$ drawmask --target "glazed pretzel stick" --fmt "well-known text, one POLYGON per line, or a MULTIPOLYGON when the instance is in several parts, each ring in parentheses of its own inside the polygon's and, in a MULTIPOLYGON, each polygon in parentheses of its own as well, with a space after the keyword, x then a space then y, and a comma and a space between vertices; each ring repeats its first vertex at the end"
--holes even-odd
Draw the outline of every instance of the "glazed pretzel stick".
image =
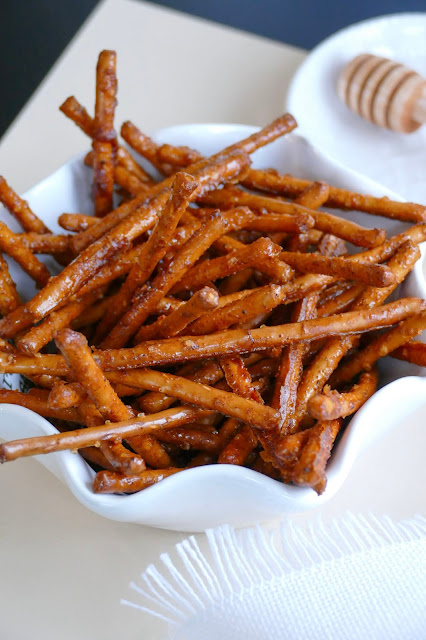
MULTIPOLYGON (((404 298, 395 302, 374 308, 348 312, 330 317, 290 324, 247 330, 234 329, 206 336, 180 337, 146 343, 127 349, 96 351, 94 357, 104 370, 114 370, 120 368, 134 368, 200 359, 230 354, 239 354, 263 350, 300 341, 309 341, 334 335, 349 335, 390 326, 422 310, 423 300, 416 298, 404 298)), ((37 358, 37 367, 41 369, 41 358, 37 358)), ((60 369, 60 361, 55 365, 60 369)), ((44 369, 36 372, 45 373, 44 369)))
MULTIPOLYGON (((179 407, 174 409, 170 409, 157 414, 141 417, 118 423, 109 423, 99 427, 93 427, 45 436, 15 440, 0 445, 0 463, 17 459, 21 457, 50 453, 54 451, 73 450, 89 446, 98 446, 101 441, 117 438, 122 439, 143 434, 155 433, 157 429, 179 426, 200 420, 207 413, 201 409, 189 407, 179 407)), ((21 395, 28 397, 25 393, 21 395)))
POLYGON ((425 343, 413 341, 403 345, 390 353, 392 357, 407 361, 420 366, 426 367, 426 347, 425 343))
MULTIPOLYGON (((241 354, 267 350, 273 347, 304 341, 310 341, 337 335, 345 336, 391 326, 423 310, 423 300, 416 298, 404 298, 394 302, 373 308, 343 313, 331 317, 248 330, 234 329, 211 335, 190 337, 185 336, 144 343, 132 348, 115 350, 95 351, 94 358, 104 371, 151 366, 202 359, 230 354, 241 354)), ((5 373, 19 373, 25 375, 44 374, 57 375, 64 378, 69 375, 69 370, 61 356, 40 354, 36 358, 0 352, 0 370, 5 373)))
POLYGON ((350 261, 346 258, 338 257, 332 257, 310 253, 306 254, 295 252, 284 251, 279 255, 282 260, 298 271, 304 273, 319 273, 327 275, 332 275, 340 279, 356 280, 369 286, 380 287, 386 287, 395 283, 395 276, 389 267, 383 265, 363 263, 361 259, 354 261, 350 261))
POLYGON ((23 393, 19 391, 4 389, 0 389, 0 404, 15 404, 31 410, 47 418, 55 418, 77 423, 82 423, 79 413, 75 408, 57 409, 53 409, 48 403, 47 395, 45 398, 36 397, 30 394, 23 393))
POLYGON ((46 317, 43 322, 32 328, 23 336, 16 341, 18 348, 27 355, 33 355, 39 352, 41 348, 50 342, 54 337, 57 331, 70 325, 72 321, 80 316, 86 309, 89 306, 99 299, 102 295, 102 291, 99 290, 88 294, 82 298, 74 302, 70 302, 58 310, 53 312, 46 317))
POLYGON ((358 285, 354 285, 343 291, 338 296, 320 303, 317 309, 317 317, 325 317, 348 310, 350 307, 361 294, 364 290, 364 286, 360 284, 358 285))
POLYGON ((179 468, 170 468, 168 469, 155 470, 151 469, 147 470, 138 475, 129 477, 119 473, 106 470, 98 472, 94 478, 93 489, 95 493, 134 493, 142 490, 158 482, 162 481, 168 477, 183 470, 179 468))
POLYGON ((166 338, 181 334, 186 328, 190 324, 209 311, 213 310, 218 306, 219 298, 218 293, 210 287, 206 286, 195 293, 188 301, 184 303, 169 315, 160 318, 152 324, 141 327, 138 333, 138 340, 143 341, 154 339, 166 338))
MULTIPOLYGON (((418 204, 392 201, 385 197, 381 198, 361 194, 332 186, 329 186, 329 196, 325 204, 329 207, 347 210, 356 210, 368 212, 372 214, 396 219, 408 222, 417 222, 426 221, 426 211, 424 206, 418 204)), ((251 189, 256 189, 279 195, 296 197, 312 183, 306 180, 287 175, 282 175, 274 170, 263 170, 251 169, 249 174, 242 184, 251 189)))
POLYGON ((209 433, 201 429, 197 429, 195 424, 189 427, 176 427, 171 429, 159 430, 156 432, 156 436, 160 442, 180 445, 185 449, 190 448, 217 454, 219 453, 222 447, 222 442, 218 433, 209 433))
POLYGON ((40 262, 26 246, 19 235, 10 231, 6 224, 0 221, 0 250, 8 255, 15 260, 30 277, 35 281, 38 286, 42 287, 46 284, 50 277, 50 273, 44 264, 40 262))
POLYGON ((108 372, 107 377, 113 382, 119 382, 124 384, 154 391, 159 391, 188 403, 194 404, 203 408, 221 412, 227 415, 241 419, 265 429, 270 429, 276 426, 278 413, 269 407, 261 405, 256 402, 216 388, 207 386, 179 376, 152 370, 138 370, 125 372, 108 372))
MULTIPOLYGON (((119 146, 116 151, 116 163, 114 169, 114 178, 116 183, 120 186, 129 191, 131 195, 135 196, 143 191, 153 187, 156 183, 152 177, 139 165, 136 162, 128 151, 124 148, 119 146)), ((84 163, 88 166, 93 168, 94 164, 94 152, 90 151, 84 158, 84 163)), ((96 222, 100 220, 97 218, 96 222)))
POLYGON ((17 234, 20 240, 32 253, 43 254, 49 254, 64 253, 69 250, 69 236, 61 235, 56 235, 49 233, 41 234, 32 232, 21 234, 17 234))
MULTIPOLYGON (((261 272, 267 272, 266 275, 270 273, 271 258, 277 258, 280 253, 281 248, 273 243, 270 239, 262 237, 251 244, 226 254, 226 255, 204 261, 196 265, 185 274, 184 278, 173 287, 172 293, 187 290, 195 290, 200 286, 211 281, 213 282, 219 278, 223 278, 231 274, 249 267, 255 267, 261 272), (264 262, 268 262, 265 271, 263 271, 263 266, 264 262)), ((292 270, 282 263, 281 283, 287 282, 293 274, 292 270)))
MULTIPOLYGON (((80 334, 69 329, 63 329, 57 333, 55 341, 70 368, 79 381, 82 388, 90 397, 94 405, 83 401, 79 405, 79 410, 88 428, 102 425, 105 419, 116 422, 134 417, 133 411, 124 405, 112 388, 100 369, 94 361, 86 339, 80 334)), ((132 453, 119 442, 108 441, 101 443, 101 450, 107 459, 114 467, 127 475, 131 475, 145 470, 145 461, 136 454, 132 453)))
POLYGON ((114 391, 97 364, 94 360, 86 339, 82 334, 69 329, 62 329, 56 334, 55 341, 65 360, 81 386, 88 394, 105 419, 115 422, 126 420, 133 417, 133 412, 127 407, 122 402, 114 391))
POLYGON ((336 383, 341 384, 348 382, 362 370, 370 370, 371 368, 378 359, 387 355, 399 347, 410 341, 414 337, 426 329, 426 312, 422 311, 400 323, 391 330, 385 332, 372 340, 367 346, 356 353, 336 371, 331 380, 333 387, 336 383))
MULTIPOLYGON (((312 183, 304 190, 300 194, 295 200, 295 203, 311 209, 316 210, 326 202, 329 194, 329 188, 327 184, 318 181, 312 183)), ((305 251, 309 243, 309 234, 305 232, 291 237, 290 238, 287 244, 288 251, 305 251)))
MULTIPOLYGON (((87 135, 92 139, 94 135, 94 121, 88 113, 86 109, 80 104, 74 96, 69 96, 59 108, 70 119, 87 135)), ((116 158, 119 163, 138 178, 140 182, 151 183, 154 181, 146 172, 133 158, 129 152, 125 148, 118 146, 116 150, 116 158)), ((91 153, 90 166, 93 166, 93 151, 91 153)), ((95 223, 99 220, 95 219, 95 223)))
MULTIPOLYGON (((250 398, 256 402, 263 404, 262 396, 253 388, 251 376, 240 356, 224 356, 220 361, 227 382, 232 390, 237 394, 243 397, 250 398)), ((230 439, 219 456, 218 461, 219 464, 232 464, 243 465, 249 455, 257 445, 257 439, 253 430, 249 424, 245 423, 240 426, 235 436, 230 439)), ((229 429, 232 424, 229 420, 225 428, 229 436, 229 429)), ((226 434, 221 430, 222 440, 226 434)))
POLYGON ((294 483, 303 486, 309 486, 314 488, 318 494, 323 493, 326 484, 325 469, 335 439, 342 425, 342 419, 318 422, 312 430, 307 442, 304 445, 300 456, 293 469, 291 478, 294 483))
POLYGON ((378 382, 378 371, 374 367, 371 372, 365 372, 361 374, 359 382, 353 386, 350 391, 343 393, 333 390, 326 386, 323 393, 312 397, 308 404, 308 410, 310 415, 318 420, 332 420, 341 417, 346 417, 356 412, 373 394, 376 391, 378 382))
POLYGON ((92 226, 97 224, 101 220, 94 216, 90 216, 82 214, 76 213, 64 213, 59 216, 58 220, 58 224, 64 229, 68 231, 77 232, 83 231, 92 226))
MULTIPOLYGON (((281 433, 292 433, 294 425, 294 417, 298 387, 302 373, 302 361, 307 349, 306 343, 301 342, 284 348, 277 376, 271 406, 279 411, 281 419, 280 422, 280 429, 281 433)), ((309 319, 315 318, 318 299, 318 293, 313 293, 301 300, 297 305, 294 311, 292 318, 295 322, 299 322, 309 319)))
POLYGON ((315 228, 326 233, 330 233, 361 247, 374 247, 383 243, 385 239, 385 231, 381 229, 367 229, 348 220, 326 213, 307 208, 293 202, 286 202, 272 198, 250 194, 237 187, 227 187, 226 189, 218 190, 203 196, 202 202, 215 206, 247 206, 259 210, 266 209, 270 212, 281 214, 302 215, 307 215, 314 219, 315 228))
POLYGON ((35 232, 40 234, 51 233, 45 225, 30 208, 27 202, 20 198, 8 184, 4 178, 0 175, 0 201, 18 221, 25 232, 35 232))
MULTIPOLYGON (((146 467, 145 461, 140 456, 124 447, 118 439, 112 439, 107 441, 101 441, 98 446, 101 452, 106 458, 108 462, 114 469, 119 471, 128 476, 142 472, 146 467)), ((78 411, 81 417, 81 421, 88 427, 95 427, 102 426, 104 422, 102 414, 90 400, 87 396, 83 395, 79 402, 78 411)))
MULTIPOLYGON (((134 412, 124 405, 94 361, 86 340, 82 335, 65 328, 56 336, 56 342, 82 387, 89 395, 102 415, 95 417, 95 422, 87 426, 98 426, 104 422, 103 418, 115 422, 132 418, 134 412)), ((142 470, 145 466, 138 455, 132 454, 119 443, 102 443, 102 451, 109 461, 127 475, 131 475, 142 470)), ((131 438, 127 440, 128 444, 152 466, 170 465, 170 459, 155 439, 148 435, 131 438)))
POLYGON ((113 125, 116 100, 117 83, 116 74, 116 52, 104 50, 99 55, 96 71, 96 90, 95 115, 93 128, 94 176, 94 192, 95 214, 102 217, 112 209, 113 197, 116 136, 113 125))
POLYGON ((4 316, 13 311, 21 305, 21 300, 16 288, 16 286, 11 277, 7 263, 0 253, 0 314, 4 316))

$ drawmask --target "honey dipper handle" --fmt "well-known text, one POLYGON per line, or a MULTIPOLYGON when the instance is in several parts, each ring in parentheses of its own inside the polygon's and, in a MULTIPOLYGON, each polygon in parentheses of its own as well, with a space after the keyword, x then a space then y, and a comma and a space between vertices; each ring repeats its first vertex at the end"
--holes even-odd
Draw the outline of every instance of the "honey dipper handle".
POLYGON ((419 99, 418 99, 413 107, 412 116, 413 120, 419 123, 426 123, 426 95, 424 95, 419 99))

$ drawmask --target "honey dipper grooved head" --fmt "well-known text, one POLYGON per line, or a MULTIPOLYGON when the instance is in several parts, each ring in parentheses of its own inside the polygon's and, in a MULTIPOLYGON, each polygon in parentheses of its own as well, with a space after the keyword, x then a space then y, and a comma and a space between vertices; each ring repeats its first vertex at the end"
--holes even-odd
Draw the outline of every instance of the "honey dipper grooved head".
POLYGON ((337 92, 341 100, 354 112, 373 123, 379 126, 403 133, 409 133, 418 129, 426 120, 426 80, 416 72, 395 61, 370 54, 361 54, 349 62, 342 71, 338 80, 337 92))

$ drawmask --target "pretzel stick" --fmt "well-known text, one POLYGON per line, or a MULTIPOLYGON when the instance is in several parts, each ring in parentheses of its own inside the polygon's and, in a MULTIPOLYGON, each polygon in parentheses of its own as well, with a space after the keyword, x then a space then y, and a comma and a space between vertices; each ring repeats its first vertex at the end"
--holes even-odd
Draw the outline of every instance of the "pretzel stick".
POLYGON ((371 368, 378 359, 384 357, 399 347, 410 341, 414 337, 426 329, 426 311, 421 312, 403 321, 391 330, 387 331, 375 338, 373 338, 369 344, 354 355, 337 370, 333 376, 332 381, 334 387, 336 379, 340 385, 341 384, 349 381, 362 370, 370 370, 371 368))
MULTIPOLYGON (((356 193, 329 185, 325 185, 329 191, 327 199, 320 203, 333 208, 364 211, 376 215, 402 220, 408 222, 415 222, 426 221, 426 211, 423 205, 411 203, 402 203, 390 200, 386 197, 382 198, 356 193)), ((309 188, 315 183, 288 175, 281 175, 273 169, 250 169, 247 176, 243 181, 243 185, 250 189, 256 189, 276 194, 289 196, 294 198, 300 196, 303 191, 309 188)), ((195 161, 202 155, 191 149, 167 145, 163 145, 160 152, 158 147, 153 151, 157 156, 157 161, 171 164, 175 170, 195 161)), ((131 135, 128 129, 125 134, 131 135)), ((145 152, 139 151, 146 157, 145 152)), ((133 146, 129 138, 128 143, 133 146)), ((131 123, 126 123, 132 127, 131 123)), ((161 169, 161 164, 157 165, 161 169)))
POLYGON ((336 315, 331 317, 284 325, 247 330, 231 330, 211 335, 190 337, 185 336, 144 343, 130 349, 123 349, 95 352, 95 358, 104 370, 113 370, 119 368, 134 368, 200 359, 228 354, 243 353, 259 351, 300 341, 307 341, 337 335, 348 335, 386 327, 395 324, 401 320, 421 311, 423 302, 417 298, 404 298, 395 302, 371 309, 365 309, 336 315))
POLYGON ((48 405, 47 397, 42 399, 19 391, 3 389, 0 389, 0 404, 13 404, 21 406, 31 410, 47 418, 55 418, 72 422, 81 423, 81 420, 77 410, 74 408, 58 409, 54 409, 48 405))
POLYGON ((304 445, 299 459, 296 463, 292 473, 292 481, 296 484, 303 486, 309 486, 315 489, 319 495, 323 493, 326 484, 325 469, 335 439, 342 425, 342 419, 318 422, 305 445, 304 445))
MULTIPOLYGON (((329 185, 329 196, 325 204, 329 207, 347 210, 356 210, 409 222, 417 222, 426 221, 426 211, 424 206, 412 203, 403 203, 390 200, 386 197, 381 198, 365 195, 335 187, 329 185)), ((310 180, 305 180, 288 175, 282 175, 273 170, 260 170, 252 169, 243 183, 246 187, 285 196, 296 197, 311 184, 310 180)))
MULTIPOLYGON (((267 262, 266 272, 270 273, 271 258, 277 258, 280 252, 280 247, 267 238, 262 237, 249 245, 231 252, 223 256, 209 260, 206 260, 195 266, 186 273, 183 279, 173 287, 172 293, 184 290, 194 290, 207 282, 216 280, 225 277, 250 266, 255 267, 263 273, 263 263, 267 262)), ((290 278, 293 272, 282 262, 281 283, 287 282, 290 278)), ((274 267, 274 275, 276 273, 275 262, 274 267)))
POLYGON ((389 354, 393 357, 398 359, 403 360, 410 362, 419 366, 426 367, 426 347, 425 343, 421 342, 412 341, 401 346, 396 349, 389 354))
POLYGON ((30 208, 27 202, 20 198, 16 192, 10 187, 4 178, 0 175, 0 201, 18 221, 25 232, 35 232, 40 234, 49 233, 49 230, 30 208))
POLYGON ((236 209, 226 214, 215 213, 205 223, 177 252, 167 269, 161 270, 151 283, 149 288, 139 289, 133 301, 133 305, 121 318, 109 335, 101 344, 103 349, 123 347, 148 317, 160 301, 183 276, 186 271, 195 263, 217 238, 225 233, 241 226, 242 222, 252 215, 247 209, 236 209))
POLYGON ((19 239, 23 244, 26 247, 33 253, 46 254, 65 253, 69 248, 69 236, 60 235, 56 235, 49 233, 41 234, 32 232, 22 234, 18 234, 19 239))
MULTIPOLYGON (((99 368, 94 361, 86 339, 80 334, 68 329, 63 329, 57 335, 55 341, 81 386, 88 394, 96 407, 92 407, 86 403, 80 403, 79 409, 85 422, 88 427, 99 426, 103 423, 105 419, 115 422, 132 418, 134 413, 123 404, 99 368)), ((129 451, 119 442, 109 441, 101 444, 102 452, 114 467, 127 475, 131 475, 145 469, 145 463, 141 457, 129 451)))
MULTIPOLYGON (((128 419, 133 417, 133 412, 122 403, 101 371, 94 361, 86 340, 82 335, 65 328, 56 336, 56 343, 65 357, 69 366, 73 369, 80 384, 87 392, 105 418, 114 422, 128 419)), ((102 451, 109 461, 127 475, 141 471, 144 465, 139 456, 132 454, 119 443, 108 443, 102 445, 102 451)), ((160 457, 160 463, 164 463, 165 453, 160 445, 156 446, 155 440, 148 435, 129 439, 128 443, 152 465, 156 466, 160 457)), ((97 426, 103 422, 101 415, 101 421, 97 416, 95 420, 96 424, 91 423, 87 426, 97 426)), ((165 463, 170 465, 170 460, 167 456, 165 463)))
MULTIPOLYGON (((308 349, 308 343, 300 343, 287 346, 283 350, 272 399, 272 407, 279 410, 281 418, 280 433, 291 433, 298 427, 295 418, 295 413, 298 387, 302 376, 303 366, 303 359, 308 349)), ((317 317, 317 308, 319 297, 319 292, 314 292, 301 300, 296 306, 293 312, 292 320, 301 321, 317 317)), ((328 193, 328 188, 324 188, 321 183, 315 183, 298 197, 297 202, 301 201, 310 203, 313 199, 314 204, 325 199, 328 193)), ((326 236, 321 239, 318 247, 321 253, 326 256, 332 254, 339 241, 335 236, 326 236)), ((278 456, 271 457, 269 454, 268 459, 275 466, 281 466, 276 464, 278 456)), ((300 249, 306 245, 305 241, 300 239, 299 243, 300 249)))
POLYGON ((141 369, 136 371, 122 372, 108 372, 108 378, 113 382, 119 382, 124 384, 154 391, 160 391, 188 403, 194 404, 206 409, 211 409, 242 420, 251 424, 257 425, 266 430, 276 426, 278 414, 271 408, 217 388, 207 386, 179 376, 158 371, 141 369))
MULTIPOLYGON (((316 210, 325 203, 328 197, 329 193, 328 185, 322 182, 314 182, 299 194, 300 195, 295 199, 295 203, 311 209, 316 210)), ((309 243, 309 235, 305 232, 291 237, 287 246, 290 251, 304 251, 307 247, 309 243)))
POLYGON ((325 386, 323 393, 312 397, 308 404, 308 410, 310 415, 317 420, 331 420, 342 417, 346 417, 356 412, 373 394, 376 391, 378 382, 378 373, 376 368, 371 371, 362 373, 359 382, 353 386, 349 392, 344 393, 340 393, 325 386))
MULTIPOLYGON (((120 441, 112 440, 101 441, 98 445, 102 453, 114 469, 119 471, 128 476, 141 472, 146 468, 145 461, 138 455, 130 451, 122 445, 120 441)), ((86 396, 81 399, 78 407, 78 411, 84 424, 88 427, 96 427, 101 426, 104 422, 102 414, 90 400, 86 396)))
POLYGON ((69 231, 76 232, 83 231, 92 226, 97 224, 100 219, 95 217, 77 213, 64 213, 59 216, 58 220, 58 224, 64 229, 69 231))
MULTIPOLYGON (((177 370, 177 374, 186 377, 191 380, 204 384, 215 385, 223 376, 223 371, 219 364, 215 361, 209 361, 200 368, 194 368, 194 363, 191 363, 189 368, 185 365, 177 370)), ((176 399, 163 393, 151 392, 139 398, 138 403, 141 409, 149 413, 156 413, 169 408, 174 403, 176 399)))
MULTIPOLYGON (((226 356, 221 359, 221 365, 225 375, 226 380, 232 390, 237 394, 246 398, 250 398, 258 403, 263 404, 263 401, 259 393, 253 387, 251 377, 247 369, 240 356, 226 356)), ((243 423, 236 435, 230 439, 220 454, 218 459, 218 463, 223 464, 232 464, 243 465, 249 455, 257 445, 257 438, 249 424, 243 423)), ((226 433, 221 432, 222 440, 226 433)), ((229 421, 226 428, 229 433, 229 421)))
POLYGON ((97 301, 96 303, 85 309, 85 312, 70 323, 70 327, 75 330, 78 330, 84 327, 88 327, 97 323, 104 315, 105 311, 111 303, 111 297, 105 297, 102 299, 97 301))
POLYGON ((116 296, 113 303, 105 315, 98 328, 95 340, 97 341, 105 337, 125 311, 138 287, 145 283, 153 272, 158 263, 164 256, 180 219, 188 204, 191 195, 197 187, 197 183, 186 173, 177 173, 172 188, 171 195, 152 232, 149 239, 138 254, 138 261, 133 265, 125 282, 116 296))
POLYGON ((146 183, 141 182, 135 175, 128 171, 121 165, 117 164, 114 170, 114 182, 130 194, 130 196, 134 197, 142 193, 146 193, 151 186, 146 183))
POLYGON ((143 341, 154 339, 167 338, 182 333, 189 324, 194 321, 207 312, 217 307, 218 303, 218 295, 216 291, 210 287, 205 287, 198 291, 186 302, 180 306, 168 316, 163 316, 153 324, 142 327, 138 333, 138 340, 143 341))
POLYGON ((143 183, 148 186, 154 186, 156 182, 147 172, 143 167, 139 165, 127 149, 121 146, 117 147, 117 160, 119 164, 129 172, 135 175, 141 183, 143 183))
POLYGON ((358 246, 367 247, 374 247, 381 244, 385 239, 385 231, 381 229, 367 229, 348 220, 340 218, 328 213, 312 210, 295 203, 289 203, 273 198, 249 194, 236 187, 211 192, 203 197, 203 201, 218 206, 230 206, 245 205, 258 210, 266 209, 272 213, 298 215, 307 214, 314 219, 316 229, 335 235, 358 246))
POLYGON ((178 468, 171 468, 167 469, 155 470, 150 469, 143 472, 141 474, 129 477, 119 473, 106 470, 98 472, 94 478, 93 489, 95 493, 133 493, 138 492, 161 481, 170 476, 182 470, 178 468))
MULTIPOLYGON (((338 365, 343 356, 358 343, 358 338, 354 336, 348 336, 342 339, 338 338, 330 338, 305 372, 299 387, 297 400, 296 423, 300 424, 307 410, 307 405, 310 398, 321 392, 322 388, 338 365)), ((408 242, 397 251, 387 265, 395 272, 396 283, 386 288, 367 287, 357 299, 352 308, 360 310, 373 307, 382 303, 393 291, 412 269, 420 254, 417 246, 408 242)))
POLYGON ((11 278, 7 262, 0 253, 0 314, 4 316, 13 311, 21 305, 21 299, 16 289, 16 285, 11 278))
POLYGON ((116 100, 117 81, 116 76, 116 55, 114 51, 103 50, 99 55, 96 71, 96 92, 95 113, 93 129, 94 171, 94 192, 95 214, 102 217, 112 209, 114 178, 114 160, 116 141, 116 136, 113 123, 116 100))
MULTIPOLYGON (((331 317, 248 330, 233 329, 211 335, 190 337, 184 336, 143 343, 133 348, 113 350, 95 351, 94 358, 104 371, 111 371, 119 369, 129 369, 202 359, 224 355, 251 353, 301 341, 311 341, 337 335, 344 336, 361 333, 393 325, 423 310, 423 301, 418 298, 403 298, 397 301, 373 308, 343 313, 331 317)), ((20 373, 24 375, 45 374, 67 377, 69 370, 61 356, 38 354, 36 358, 0 352, 0 371, 6 373, 20 373)))
MULTIPOLYGON (((302 342, 286 347, 283 352, 277 376, 271 406, 279 411, 281 419, 280 424, 280 432, 292 433, 294 425, 294 416, 298 387, 302 373, 302 365, 303 357, 306 352, 306 344, 302 342)), ((297 322, 315 318, 318 299, 318 294, 314 293, 302 299, 298 304, 293 314, 293 320, 297 322)))
MULTIPOLYGON (((93 139, 94 133, 95 123, 87 111, 77 100, 74 96, 70 96, 60 107, 60 110, 69 118, 87 135, 93 139)), ((116 152, 116 157, 118 162, 129 171, 136 175, 141 182, 152 183, 154 182, 144 169, 136 162, 128 151, 124 148, 119 146, 116 152)), ((93 159, 91 159, 90 165, 93 165, 93 159)))
MULTIPOLYGON (((146 193, 150 188, 156 184, 147 174, 147 180, 142 180, 134 173, 119 161, 119 150, 117 148, 116 163, 113 169, 114 182, 134 197, 144 192, 146 193)), ((88 166, 94 168, 95 164, 95 155, 93 151, 91 151, 84 157, 84 163, 88 166)), ((124 153, 124 148, 119 149, 124 153)), ((97 222, 99 219, 94 218, 97 222)))
POLYGON ((17 345, 20 350, 27 355, 33 355, 39 352, 41 348, 50 342, 59 330, 69 326, 73 320, 79 317, 85 310, 89 306, 100 298, 102 294, 101 290, 88 294, 79 300, 67 304, 58 310, 53 312, 44 319, 42 323, 32 328, 23 336, 17 340, 17 345))
POLYGON ((60 379, 52 388, 49 393, 48 402, 49 406, 53 409, 59 409, 77 406, 82 400, 83 392, 79 383, 71 382, 70 384, 60 379))
POLYGON ((387 287, 395 282, 395 277, 393 273, 387 266, 374 264, 363 263, 362 260, 354 261, 350 261, 345 258, 339 257, 332 257, 310 253, 306 254, 294 252, 283 251, 280 255, 281 259, 299 272, 312 273, 319 273, 327 275, 332 275, 340 279, 356 280, 370 286, 379 287, 387 287))
POLYGON ((30 277, 41 287, 45 285, 50 278, 50 274, 45 265, 40 262, 25 245, 19 235, 10 231, 6 224, 0 221, 0 250, 8 255, 15 260, 30 277))
POLYGON ((320 303, 317 309, 317 317, 327 317, 334 314, 343 312, 349 309, 350 307, 361 294, 364 290, 364 285, 353 285, 335 297, 320 303))
POLYGON ((76 124, 84 133, 90 137, 94 136, 94 123, 87 111, 77 100, 74 96, 69 96, 59 108, 62 112, 76 124))
POLYGON ((219 434, 209 433, 201 429, 194 428, 197 425, 191 425, 191 427, 176 427, 171 429, 159 430, 156 432, 156 436, 160 442, 175 444, 186 450, 190 448, 217 454, 219 453, 222 447, 222 442, 219 434))
POLYGON ((88 394, 105 419, 115 422, 133 417, 133 412, 126 407, 118 397, 94 360, 86 339, 83 335, 69 329, 63 329, 56 334, 55 341, 57 346, 63 355, 67 364, 75 375, 81 386, 88 394))
MULTIPOLYGON (((153 433, 158 429, 179 426, 197 421, 207 413, 197 408, 187 407, 179 407, 153 415, 134 418, 130 420, 118 423, 109 423, 102 426, 75 430, 51 435, 10 441, 0 445, 0 463, 17 459, 21 457, 51 453, 55 451, 74 450, 89 446, 98 446, 101 441, 116 438, 123 439, 134 436, 153 433)), ((0 399, 4 392, 0 389, 0 399)), ((20 394, 26 398, 28 394, 20 394)))
MULTIPOLYGON (((273 309, 283 302, 286 296, 286 290, 284 286, 272 285, 273 284, 258 288, 248 292, 245 297, 213 311, 209 314, 202 316, 187 329, 187 335, 195 336, 199 335, 208 334, 226 329, 232 325, 247 321, 273 309)), ((139 340, 139 334, 136 339, 139 340)))

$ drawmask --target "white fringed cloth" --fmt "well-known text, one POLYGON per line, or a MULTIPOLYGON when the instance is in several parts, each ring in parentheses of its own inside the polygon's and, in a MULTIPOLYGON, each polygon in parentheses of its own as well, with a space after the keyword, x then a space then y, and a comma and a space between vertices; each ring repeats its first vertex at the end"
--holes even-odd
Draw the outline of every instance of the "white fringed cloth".
MULTIPOLYGON (((318 519, 313 521, 308 529, 286 522, 269 529, 261 527, 238 530, 224 526, 206 532, 209 550, 203 555, 193 535, 177 545, 174 553, 161 555, 157 566, 151 565, 145 571, 138 582, 130 585, 136 593, 133 601, 123 600, 125 604, 161 618, 165 621, 164 639, 182 640, 426 640, 426 518, 418 516, 409 521, 395 523, 385 517, 347 515, 326 525, 318 519)), ((143 638, 143 617, 140 631, 143 638)))

